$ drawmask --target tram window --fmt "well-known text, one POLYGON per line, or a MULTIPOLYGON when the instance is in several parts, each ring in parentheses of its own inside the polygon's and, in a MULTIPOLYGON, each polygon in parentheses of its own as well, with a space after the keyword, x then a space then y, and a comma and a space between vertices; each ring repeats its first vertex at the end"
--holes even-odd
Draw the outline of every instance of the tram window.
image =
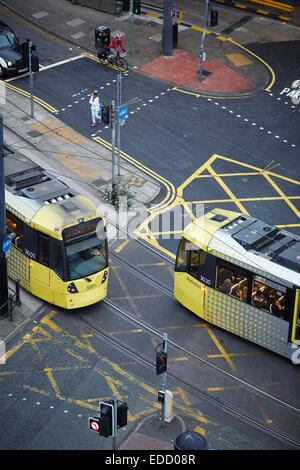
POLYGON ((188 242, 184 239, 183 238, 180 242, 177 254, 176 262, 176 266, 175 270, 178 272, 185 272, 187 271, 187 267, 188 253, 187 248, 188 242))
POLYGON ((197 278, 198 276, 199 268, 199 264, 200 250, 190 250, 190 257, 189 270, 189 274, 197 278))
POLYGON ((237 298, 247 303, 249 282, 245 274, 233 265, 224 265, 220 261, 217 267, 216 278, 216 288, 222 292, 237 298))
POLYGON ((39 233, 38 238, 38 258, 39 262, 47 266, 49 265, 49 240, 48 236, 41 233, 39 233))
POLYGON ((287 315, 285 310, 286 298, 286 288, 283 286, 273 282, 260 276, 254 276, 253 280, 251 298, 251 304, 255 307, 269 312, 278 317, 282 319, 286 319, 287 315))
POLYGON ((6 210, 6 226, 7 232, 8 234, 15 233, 15 237, 12 240, 13 245, 22 250, 23 250, 23 246, 24 228, 23 222, 19 219, 13 214, 10 211, 6 210))

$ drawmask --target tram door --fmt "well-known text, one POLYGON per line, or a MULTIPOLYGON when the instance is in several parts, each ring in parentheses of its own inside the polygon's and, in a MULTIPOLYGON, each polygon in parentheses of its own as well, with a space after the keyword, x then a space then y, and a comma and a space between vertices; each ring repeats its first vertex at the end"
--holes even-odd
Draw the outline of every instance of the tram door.
POLYGON ((296 289, 295 303, 294 316, 293 320, 292 337, 292 342, 296 342, 300 345, 300 289, 296 289))
POLYGON ((38 232, 38 263, 36 263, 34 271, 35 272, 31 271, 31 275, 32 287, 36 294, 45 300, 52 302, 52 295, 50 289, 50 280, 49 257, 49 237, 45 234, 38 232))

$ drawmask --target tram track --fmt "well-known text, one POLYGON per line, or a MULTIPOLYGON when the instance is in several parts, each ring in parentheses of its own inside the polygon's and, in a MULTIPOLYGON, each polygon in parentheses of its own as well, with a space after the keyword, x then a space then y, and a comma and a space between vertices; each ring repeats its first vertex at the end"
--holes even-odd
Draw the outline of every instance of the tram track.
MULTIPOLYGON (((255 394, 263 399, 270 400, 282 409, 281 416, 285 416, 287 412, 299 414, 300 410, 295 406, 275 396, 219 367, 212 363, 206 358, 194 353, 168 336, 168 345, 178 350, 190 358, 206 366, 215 373, 220 374, 241 387, 242 391, 246 391, 255 394)), ((213 404, 218 406, 242 420, 256 426, 275 437, 289 443, 294 446, 300 449, 300 442, 296 439, 268 426, 244 412, 236 408, 230 403, 222 400, 206 392, 196 384, 184 379, 177 374, 168 372, 169 376, 183 385, 196 392, 213 404)), ((79 314, 74 318, 82 324, 104 339, 146 365, 155 368, 155 364, 150 360, 138 351, 134 350, 125 343, 113 337, 110 333, 98 328, 90 323, 79 314)), ((172 289, 127 261, 119 255, 113 253, 111 248, 110 253, 111 260, 115 260, 121 266, 128 271, 159 291, 163 294, 173 298, 173 293, 172 289)), ((121 307, 111 300, 107 298, 102 301, 111 311, 136 325, 141 329, 149 334, 163 339, 163 334, 150 324, 138 318, 131 312, 121 307)), ((143 241, 133 235, 127 236, 160 259, 172 265, 173 261, 143 241)), ((122 231, 122 229, 114 224, 116 228, 122 231)))
MULTIPOLYGON (((300 410, 292 405, 277 398, 228 372, 212 363, 203 357, 197 355, 169 339, 168 342, 183 352, 196 359, 201 361, 215 370, 225 375, 231 379, 237 381, 244 386, 248 387, 280 403, 285 405, 300 414, 300 410)), ((153 286, 170 297, 174 298, 173 290, 158 281, 153 277, 147 274, 140 269, 124 260, 119 256, 111 252, 110 253, 110 257, 118 261, 123 267, 138 277, 141 276, 149 284, 153 286)), ((163 335, 156 330, 152 326, 147 324, 128 312, 125 311, 114 305, 112 301, 106 298, 102 301, 113 308, 117 309, 122 315, 138 324, 141 327, 163 338, 163 335)), ((164 255, 139 239, 134 237, 133 240, 147 249, 163 260, 168 262, 172 265, 172 261, 164 255)), ((115 225, 117 229, 121 230, 119 226, 115 225)))
MULTIPOLYGON (((183 386, 198 394, 212 405, 217 407, 248 424, 255 427, 271 436, 298 448, 300 448, 300 443, 296 439, 268 426, 238 409, 230 404, 211 395, 203 390, 195 384, 183 379, 178 373, 173 373, 168 371, 168 377, 183 386)), ((120 340, 114 337, 109 333, 92 324, 78 312, 73 317, 74 321, 85 327, 97 337, 109 343, 114 347, 122 351, 127 355, 130 355, 136 362, 141 363, 155 370, 156 365, 139 351, 135 350, 127 344, 120 340)), ((188 350, 168 337, 168 345, 171 345, 192 358, 214 368, 214 370, 224 374, 231 379, 236 381, 244 388, 249 389, 254 392, 275 401, 286 410, 288 409, 299 414, 300 410, 288 403, 283 401, 248 383, 232 375, 201 357, 188 350)), ((135 318, 127 311, 121 308, 108 299, 102 300, 114 314, 121 315, 131 322, 137 325, 149 334, 158 336, 163 339, 163 335, 153 327, 140 320, 135 318)))

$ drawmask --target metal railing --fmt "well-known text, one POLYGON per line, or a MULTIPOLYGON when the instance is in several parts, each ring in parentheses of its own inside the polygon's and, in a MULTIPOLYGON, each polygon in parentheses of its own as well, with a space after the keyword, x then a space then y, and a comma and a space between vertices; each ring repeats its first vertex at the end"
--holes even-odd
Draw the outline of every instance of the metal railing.
POLYGON ((1 305, 0 306, 1 317, 3 318, 7 318, 8 317, 10 321, 13 321, 13 311, 16 306, 20 306, 21 305, 20 294, 20 281, 18 280, 16 281, 15 282, 15 290, 11 289, 13 288, 8 287, 8 300, 1 305))

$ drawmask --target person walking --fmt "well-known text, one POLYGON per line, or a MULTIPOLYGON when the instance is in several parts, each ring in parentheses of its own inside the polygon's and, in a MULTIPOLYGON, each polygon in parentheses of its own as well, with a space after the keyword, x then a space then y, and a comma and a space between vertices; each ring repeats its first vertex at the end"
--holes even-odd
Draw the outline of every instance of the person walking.
POLYGON ((91 126, 94 127, 96 124, 96 118, 98 123, 101 123, 101 117, 99 114, 100 110, 100 106, 99 99, 97 91, 93 91, 89 101, 89 103, 91 106, 92 122, 91 126))

